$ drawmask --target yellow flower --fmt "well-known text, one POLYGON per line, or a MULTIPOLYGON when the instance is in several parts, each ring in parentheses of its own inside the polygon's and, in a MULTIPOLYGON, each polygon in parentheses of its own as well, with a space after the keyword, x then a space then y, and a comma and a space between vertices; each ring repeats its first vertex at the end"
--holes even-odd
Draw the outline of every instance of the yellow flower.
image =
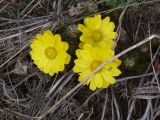
POLYGON ((35 39, 33 40, 31 45, 30 46, 32 50, 30 52, 31 57, 39 69, 45 73, 49 74, 50 76, 54 75, 54 74, 64 70, 64 65, 69 63, 70 59, 70 55, 66 52, 69 46, 68 47, 68 43, 64 42, 61 41, 61 38, 59 34, 57 34, 53 35, 51 31, 47 30, 42 34, 37 34, 35 39))
POLYGON ((110 48, 114 45, 114 43, 113 39, 115 39, 117 35, 116 31, 115 33, 114 30, 115 26, 113 22, 110 22, 110 18, 108 17, 104 18, 102 21, 101 16, 102 15, 98 14, 93 17, 85 18, 84 21, 84 25, 79 23, 78 28, 82 33, 81 37, 80 35, 80 41, 83 43, 80 43, 80 48, 83 48, 84 43, 92 44, 94 46, 100 46, 100 47, 104 46, 110 48))
MULTIPOLYGON (((75 62, 75 67, 74 65, 73 71, 79 74, 79 80, 80 82, 86 78, 90 73, 94 71, 97 67, 108 59, 112 58, 114 55, 114 51, 111 51, 113 50, 97 47, 93 47, 93 46, 89 44, 86 44, 85 43, 83 51, 82 49, 78 49, 76 52, 77 58, 74 62, 75 62)), ((101 70, 96 73, 83 84, 85 85, 89 85, 91 90, 95 90, 97 88, 107 88, 110 84, 114 84, 116 81, 114 77, 117 76, 118 76, 122 73, 121 72, 117 67, 121 64, 121 61, 118 59, 114 60, 116 61, 111 62, 102 68, 101 70)))

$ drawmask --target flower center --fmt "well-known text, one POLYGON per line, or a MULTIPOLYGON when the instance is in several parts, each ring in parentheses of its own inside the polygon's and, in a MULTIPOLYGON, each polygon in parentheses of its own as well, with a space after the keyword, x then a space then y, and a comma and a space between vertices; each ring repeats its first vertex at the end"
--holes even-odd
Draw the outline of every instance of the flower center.
POLYGON ((53 59, 57 56, 57 52, 55 48, 51 47, 47 47, 45 50, 45 54, 47 58, 52 59, 53 59))
POLYGON ((90 66, 90 68, 93 72, 102 62, 96 60, 92 62, 90 66))
POLYGON ((97 42, 101 41, 102 37, 102 33, 100 31, 96 30, 93 32, 93 39, 96 43, 97 42))

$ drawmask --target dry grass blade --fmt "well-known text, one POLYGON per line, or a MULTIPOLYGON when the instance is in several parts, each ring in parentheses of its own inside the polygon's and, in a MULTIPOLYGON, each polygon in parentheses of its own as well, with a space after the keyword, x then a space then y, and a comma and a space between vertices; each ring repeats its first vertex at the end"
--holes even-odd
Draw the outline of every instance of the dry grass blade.
POLYGON ((106 90, 106 94, 105 101, 102 114, 101 119, 102 120, 104 120, 105 115, 107 106, 108 98, 108 90, 106 90))
POLYGON ((160 116, 160 105, 158 105, 158 106, 154 112, 155 113, 153 119, 154 120, 158 117, 160 116))
POLYGON ((160 97, 160 96, 158 88, 159 87, 153 86, 149 87, 144 87, 138 88, 133 91, 132 96, 133 98, 146 99, 154 99, 160 97))
POLYGON ((112 114, 113 118, 111 119, 115 120, 114 119, 120 120, 121 118, 120 110, 119 106, 117 102, 117 99, 114 92, 113 88, 111 88, 112 92, 112 114), (117 112, 115 112, 115 111, 116 111, 117 112), (116 113, 116 116, 115 114, 116 113))
POLYGON ((63 75, 59 80, 57 80, 57 82, 53 86, 51 86, 51 88, 50 88, 49 92, 46 94, 46 98, 48 98, 53 92, 55 93, 54 91, 55 91, 55 88, 56 90, 58 89, 57 87, 59 87, 60 84, 61 84, 62 80, 64 80, 66 76, 68 76, 70 74, 70 71, 63 75), (57 88, 57 89, 56 89, 57 88))

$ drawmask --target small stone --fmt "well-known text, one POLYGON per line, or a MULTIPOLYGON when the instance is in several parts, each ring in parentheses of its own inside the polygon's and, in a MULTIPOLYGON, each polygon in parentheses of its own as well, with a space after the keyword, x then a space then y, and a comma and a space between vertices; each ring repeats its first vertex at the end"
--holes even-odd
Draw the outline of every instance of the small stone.
POLYGON ((124 60, 124 64, 126 68, 132 68, 135 64, 135 60, 132 56, 131 58, 127 58, 124 60))

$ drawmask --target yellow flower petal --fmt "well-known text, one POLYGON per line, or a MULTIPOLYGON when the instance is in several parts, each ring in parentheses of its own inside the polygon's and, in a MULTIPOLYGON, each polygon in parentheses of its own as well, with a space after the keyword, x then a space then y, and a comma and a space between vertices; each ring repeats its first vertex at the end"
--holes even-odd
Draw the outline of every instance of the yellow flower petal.
POLYGON ((103 81, 102 88, 107 88, 109 85, 109 83, 104 80, 103 81))
MULTIPOLYGON (((79 80, 80 82, 85 78, 92 72, 102 63, 111 58, 114 56, 114 51, 108 48, 105 49, 104 47, 100 48, 101 47, 95 47, 89 44, 85 44, 83 47, 83 49, 79 49, 76 51, 77 59, 73 62, 75 62, 75 67, 74 65, 73 71, 79 74, 79 80)), ((102 69, 97 72, 88 80, 82 85, 89 85, 89 87, 91 90, 95 90, 97 88, 106 88, 110 85, 108 84, 114 84, 116 81, 114 77, 115 76, 117 76, 122 72, 117 68, 120 64, 120 60, 116 59, 116 60, 108 64, 102 68, 102 69)))
POLYGON ((108 25, 110 21, 110 17, 108 16, 106 17, 102 20, 102 26, 107 26, 108 25))
POLYGON ((112 77, 113 76, 118 76, 122 73, 121 72, 119 69, 115 68, 111 68, 109 71, 112 77))
MULTIPOLYGON (((87 69, 88 70, 85 70, 81 73, 80 74, 79 81, 83 81, 91 72, 91 71, 87 69)), ((86 81, 86 83, 87 83, 87 82, 86 81)))
POLYGON ((70 56, 66 51, 68 48, 68 44, 66 42, 62 42, 61 39, 60 35, 56 34, 57 35, 53 35, 51 31, 47 30, 46 32, 45 30, 43 34, 38 34, 36 35, 36 39, 33 40, 31 45, 30 46, 32 50, 30 52, 31 57, 39 69, 45 73, 50 74, 48 75, 53 76, 54 74, 60 72, 58 71, 63 71, 64 69, 65 64, 68 64, 70 60, 70 56))
POLYGON ((101 88, 103 84, 103 79, 101 74, 99 73, 98 72, 95 76, 95 80, 94 81, 95 83, 94 84, 98 87, 96 88, 101 88))
POLYGON ((101 15, 99 13, 97 16, 96 14, 92 20, 94 20, 91 22, 94 22, 93 26, 94 24, 94 29, 99 29, 99 28, 101 25, 102 20, 101 19, 101 15))
POLYGON ((84 43, 85 42, 80 42, 79 44, 79 48, 83 49, 84 43))
POLYGON ((109 22, 109 23, 105 25, 104 23, 104 25, 102 24, 101 28, 100 28, 102 32, 103 30, 103 33, 107 34, 108 33, 109 35, 109 32, 113 32, 115 27, 115 24, 113 22, 109 22), (107 26, 107 27, 106 28, 106 26, 107 26))
POLYGON ((63 47, 65 51, 68 50, 69 46, 67 42, 63 42, 63 47))
POLYGON ((121 60, 117 59, 114 61, 116 64, 115 68, 116 67, 117 67, 122 63, 121 60))
POLYGON ((108 71, 105 71, 101 72, 101 73, 105 81, 110 83, 113 84, 117 81, 112 77, 108 71))
POLYGON ((90 32, 89 29, 82 24, 78 24, 78 30, 82 32, 82 33, 89 32, 90 32))
POLYGON ((90 81, 90 85, 89 88, 94 91, 95 89, 96 91, 96 85, 94 84, 95 78, 93 75, 90 79, 91 83, 90 81))
POLYGON ((92 61, 92 58, 90 54, 86 51, 84 51, 82 50, 80 54, 81 54, 82 58, 86 61, 92 61))
MULTIPOLYGON (((111 40, 117 37, 117 33, 115 32, 107 32, 109 33, 105 33, 104 36, 106 37, 106 41, 109 40, 111 40)), ((105 40, 105 39, 104 38, 104 40, 105 40)))
POLYGON ((65 64, 69 64, 71 57, 71 56, 67 54, 65 61, 67 63, 65 64))
POLYGON ((42 34, 37 34, 36 37, 36 39, 40 40, 44 39, 43 38, 42 34))
MULTIPOLYGON (((81 37, 80 35, 80 40, 85 44, 92 44, 94 46, 102 47, 102 46, 106 47, 107 46, 108 48, 112 48, 114 44, 113 40, 117 37, 117 33, 115 32, 114 31, 115 26, 113 22, 110 22, 110 18, 108 17, 106 17, 106 18, 102 20, 100 14, 96 15, 92 17, 89 17, 84 19, 84 25, 80 24, 79 23, 78 28, 82 33, 81 37)), ((83 49, 83 45, 79 45, 81 46, 79 47, 83 49)))
POLYGON ((90 19, 94 19, 91 17, 87 18, 85 18, 84 21, 85 26, 89 28, 91 26, 90 21, 90 19))

